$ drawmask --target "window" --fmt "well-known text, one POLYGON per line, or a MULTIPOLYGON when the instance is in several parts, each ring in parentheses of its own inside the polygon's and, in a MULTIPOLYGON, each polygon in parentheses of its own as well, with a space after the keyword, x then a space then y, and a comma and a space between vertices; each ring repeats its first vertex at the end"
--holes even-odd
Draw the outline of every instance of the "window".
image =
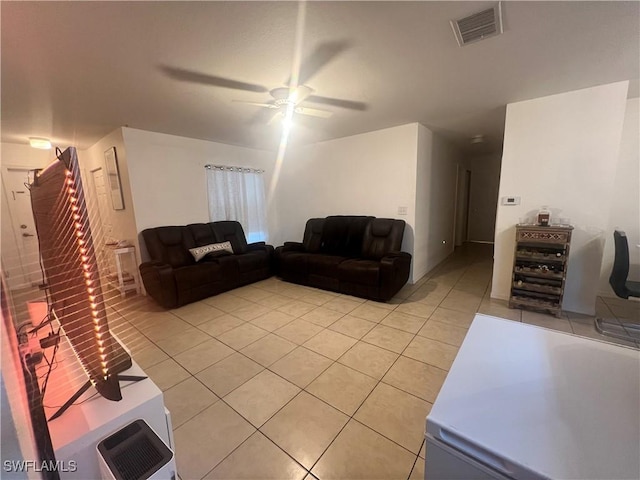
POLYGON ((230 220, 236 220, 241 224, 247 237, 247 242, 267 241, 268 235, 266 217, 266 208, 264 182, 264 172, 260 170, 236 167, 206 165, 209 211, 211 221, 230 220))

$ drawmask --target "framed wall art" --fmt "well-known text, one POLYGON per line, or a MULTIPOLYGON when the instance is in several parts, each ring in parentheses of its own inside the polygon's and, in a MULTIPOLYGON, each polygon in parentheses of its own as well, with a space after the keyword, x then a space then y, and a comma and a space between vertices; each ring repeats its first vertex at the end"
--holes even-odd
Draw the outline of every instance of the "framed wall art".
POLYGON ((114 210, 124 210, 125 207, 123 197, 119 172, 117 157, 115 147, 112 147, 105 151, 105 162, 111 200, 114 210))

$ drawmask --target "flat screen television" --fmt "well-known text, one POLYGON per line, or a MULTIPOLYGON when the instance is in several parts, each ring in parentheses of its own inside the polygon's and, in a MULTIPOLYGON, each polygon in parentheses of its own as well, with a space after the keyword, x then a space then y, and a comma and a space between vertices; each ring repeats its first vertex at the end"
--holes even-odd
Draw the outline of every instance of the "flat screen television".
MULTIPOLYGON (((57 158, 44 169, 37 172, 30 187, 31 200, 42 262, 52 309, 70 343, 88 378, 82 393, 92 385, 106 399, 117 401, 123 399, 117 375, 131 366, 131 358, 110 333, 94 246, 81 178, 76 148, 70 147, 63 152, 58 151, 57 158)), ((71 402, 78 398, 76 393, 71 402)))

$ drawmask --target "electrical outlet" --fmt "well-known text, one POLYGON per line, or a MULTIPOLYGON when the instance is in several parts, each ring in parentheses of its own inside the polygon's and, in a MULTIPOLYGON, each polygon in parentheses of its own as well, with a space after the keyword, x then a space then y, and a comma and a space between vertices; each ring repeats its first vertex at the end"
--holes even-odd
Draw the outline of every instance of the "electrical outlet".
POLYGON ((407 207, 405 206, 399 206, 398 209, 398 215, 407 215, 407 207))
POLYGON ((522 199, 518 196, 506 196, 501 198, 501 204, 504 205, 520 205, 520 200, 522 199))

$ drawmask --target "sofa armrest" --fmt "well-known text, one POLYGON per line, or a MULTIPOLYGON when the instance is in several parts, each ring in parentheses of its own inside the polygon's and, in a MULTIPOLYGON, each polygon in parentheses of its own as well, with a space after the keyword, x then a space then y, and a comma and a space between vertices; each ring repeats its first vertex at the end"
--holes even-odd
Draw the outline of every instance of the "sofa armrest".
POLYGON ((380 260, 383 269, 407 269, 407 272, 411 265, 411 254, 404 252, 387 252, 380 260))
POLYGON ((166 308, 172 308, 177 306, 177 291, 173 268, 168 264, 157 261, 143 262, 139 267, 140 274, 146 290, 148 294, 161 305, 166 308))
POLYGON ((285 252, 292 251, 298 251, 302 252, 306 250, 303 243, 299 242, 286 241, 282 247, 278 247, 283 251, 285 252))
POLYGON ((380 271, 381 277, 380 282, 381 292, 385 301, 388 300, 404 286, 409 277, 412 256, 408 253, 404 252, 388 252, 384 257, 380 259, 380 271))
POLYGON ((267 247, 266 242, 262 241, 261 242, 257 242, 251 243, 247 245, 247 250, 249 251, 262 250, 266 248, 267 247))
POLYGON ((412 257, 410 253, 405 252, 395 251, 390 251, 392 252, 387 252, 381 260, 388 259, 392 261, 397 258, 405 260, 407 260, 410 262, 412 257))
POLYGON ((156 272, 160 275, 165 276, 173 273, 173 267, 169 264, 158 261, 150 261, 142 263, 139 267, 140 273, 147 272, 156 272))
POLYGON ((406 270, 408 272, 410 268, 411 258, 412 258, 410 254, 405 252, 388 252, 385 256, 380 259, 381 267, 383 271, 387 271, 390 273, 398 271, 402 271, 406 270))
POLYGON ((275 270, 275 250, 273 246, 265 243, 266 242, 255 242, 248 245, 247 252, 265 252, 268 256, 268 261, 269 275, 273 274, 275 270))

